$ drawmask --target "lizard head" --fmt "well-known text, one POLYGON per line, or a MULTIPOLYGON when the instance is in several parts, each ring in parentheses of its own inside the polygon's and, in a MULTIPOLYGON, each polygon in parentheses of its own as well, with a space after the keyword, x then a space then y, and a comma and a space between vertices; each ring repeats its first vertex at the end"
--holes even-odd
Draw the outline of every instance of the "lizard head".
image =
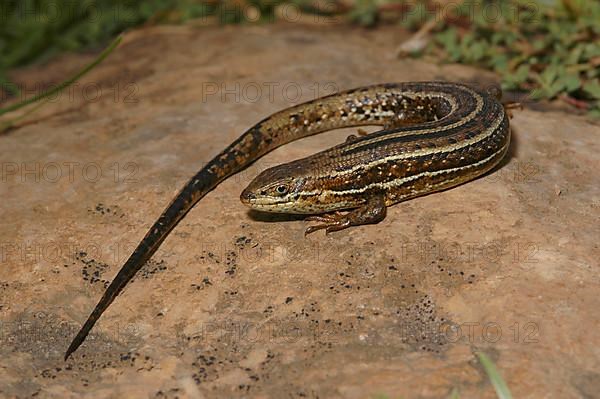
POLYGON ((303 168, 298 163, 292 162, 267 169, 258 175, 242 192, 240 198, 241 202, 253 209, 266 212, 285 213, 307 213, 302 204, 301 198, 307 182, 303 168))

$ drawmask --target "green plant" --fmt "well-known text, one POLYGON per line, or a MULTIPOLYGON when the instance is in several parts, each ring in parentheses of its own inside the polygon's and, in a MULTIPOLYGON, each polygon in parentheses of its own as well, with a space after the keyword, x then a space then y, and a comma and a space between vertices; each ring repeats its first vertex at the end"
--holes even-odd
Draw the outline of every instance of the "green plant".
MULTIPOLYGON (((460 2, 451 2, 448 8, 436 14, 433 0, 356 0, 352 3, 331 2, 325 10, 312 0, 151 0, 141 1, 119 0, 7 0, 0 3, 0 88, 17 95, 19 88, 9 81, 6 74, 10 68, 50 58, 57 53, 98 46, 128 28, 144 24, 181 23, 194 18, 210 18, 221 23, 243 23, 249 21, 274 21, 276 5, 290 4, 303 13, 345 16, 352 23, 368 26, 389 22, 399 23, 407 29, 416 29, 428 23, 428 17, 437 19, 432 41, 426 52, 447 61, 476 65, 498 72, 504 89, 528 92, 531 100, 560 99, 600 119, 600 2, 585 0, 466 0, 459 6, 460 2), (251 7, 259 17, 246 12, 251 7)), ((423 51, 417 51, 412 55, 419 56, 423 51)))
POLYGON ((494 3, 497 7, 494 18, 490 18, 489 3, 477 2, 466 2, 452 15, 445 14, 428 52, 440 55, 447 61, 478 65, 495 71, 501 76, 503 89, 529 92, 532 100, 559 98, 576 107, 587 110, 591 116, 600 117, 600 3, 580 0, 558 0, 543 2, 526 2, 518 0, 502 0, 494 3))

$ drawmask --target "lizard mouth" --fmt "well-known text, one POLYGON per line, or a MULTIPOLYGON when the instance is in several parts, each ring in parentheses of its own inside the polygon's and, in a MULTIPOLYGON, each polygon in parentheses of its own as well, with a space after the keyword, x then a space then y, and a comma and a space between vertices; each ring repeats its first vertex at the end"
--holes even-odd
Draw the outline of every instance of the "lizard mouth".
POLYGON ((279 202, 270 197, 266 197, 258 196, 252 192, 248 190, 244 190, 240 196, 240 201, 251 209, 264 212, 273 213, 286 213, 290 212, 290 209, 285 202, 279 202))
POLYGON ((258 196, 249 190, 245 189, 240 196, 240 201, 245 205, 252 209, 264 211, 270 211, 275 204, 272 199, 264 197, 258 196))

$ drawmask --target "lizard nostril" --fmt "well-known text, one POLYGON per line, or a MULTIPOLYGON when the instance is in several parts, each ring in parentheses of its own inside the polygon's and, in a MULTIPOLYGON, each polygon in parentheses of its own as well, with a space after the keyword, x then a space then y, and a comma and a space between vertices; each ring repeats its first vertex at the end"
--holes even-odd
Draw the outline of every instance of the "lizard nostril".
POLYGON ((248 201, 256 198, 256 196, 250 191, 244 190, 241 195, 242 202, 243 201, 248 201))

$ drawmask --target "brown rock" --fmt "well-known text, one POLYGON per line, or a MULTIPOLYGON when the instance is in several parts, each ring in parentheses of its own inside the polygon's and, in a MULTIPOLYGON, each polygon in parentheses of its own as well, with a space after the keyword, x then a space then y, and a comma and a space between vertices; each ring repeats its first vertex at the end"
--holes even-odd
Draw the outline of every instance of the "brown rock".
MULTIPOLYGON (((463 397, 494 397, 494 391, 472 352, 482 349, 494 359, 515 397, 590 397, 599 391, 598 281, 600 190, 599 128, 582 118, 556 112, 514 111, 514 148, 506 164, 494 173, 458 188, 393 206, 384 222, 324 236, 303 237, 305 223, 298 219, 253 220, 238 199, 241 189, 265 166, 301 157, 342 141, 352 130, 317 136, 278 149, 249 170, 229 179, 197 205, 100 321, 82 348, 67 363, 61 360, 67 345, 127 256, 179 188, 208 160, 258 120, 289 105, 337 90, 380 82, 445 79, 471 82, 494 78, 478 70, 454 65, 439 66, 412 59, 393 59, 396 42, 393 30, 357 31, 341 27, 248 26, 223 28, 151 30, 136 34, 74 89, 41 110, 30 123, 1 137, 2 176, 0 299, 0 396, 79 396, 108 397, 116 392, 143 397, 292 397, 363 398, 372 396, 446 398, 455 386, 463 397)), ((32 82, 42 76, 68 76, 70 56, 42 67, 29 68, 17 75, 32 82)))

